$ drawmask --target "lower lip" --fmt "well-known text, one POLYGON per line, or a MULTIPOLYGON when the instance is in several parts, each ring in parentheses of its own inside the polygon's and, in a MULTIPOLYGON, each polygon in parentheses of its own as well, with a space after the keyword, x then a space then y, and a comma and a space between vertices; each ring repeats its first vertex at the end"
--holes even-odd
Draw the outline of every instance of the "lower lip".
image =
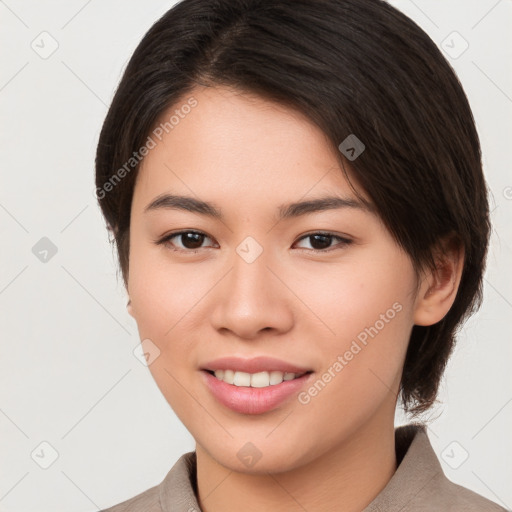
POLYGON ((236 412, 244 414, 261 414, 275 408, 301 389, 312 374, 311 372, 296 379, 285 381, 279 384, 258 388, 232 385, 218 379, 207 371, 203 370, 202 373, 208 387, 217 400, 223 405, 236 412))

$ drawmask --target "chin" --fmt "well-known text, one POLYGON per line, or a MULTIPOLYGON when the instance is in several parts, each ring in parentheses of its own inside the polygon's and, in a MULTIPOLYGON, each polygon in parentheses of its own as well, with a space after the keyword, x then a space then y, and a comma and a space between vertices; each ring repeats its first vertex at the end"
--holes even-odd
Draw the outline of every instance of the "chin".
POLYGON ((305 446, 304 442, 297 441, 297 439, 311 439, 310 436, 302 435, 301 437, 284 439, 277 436, 272 441, 265 430, 265 434, 253 437, 246 435, 240 438, 230 438, 224 444, 216 443, 212 445, 211 441, 201 445, 211 458, 224 467, 235 472, 254 475, 272 473, 283 473, 300 467, 313 460, 318 454, 318 448, 314 448, 315 442, 311 447, 305 446), (300 452, 296 446, 301 446, 300 452))

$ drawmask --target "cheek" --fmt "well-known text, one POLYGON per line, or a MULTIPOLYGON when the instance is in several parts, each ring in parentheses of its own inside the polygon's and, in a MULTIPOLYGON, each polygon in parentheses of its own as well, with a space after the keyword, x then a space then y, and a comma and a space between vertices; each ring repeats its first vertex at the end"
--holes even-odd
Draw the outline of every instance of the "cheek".
MULTIPOLYGON (((336 335, 324 335, 318 339, 317 351, 321 351, 323 363, 311 385, 298 396, 298 410, 302 430, 308 432, 322 432, 322 439, 318 441, 319 449, 327 450, 341 438, 348 438, 371 421, 371 417, 392 417, 398 393, 401 374, 411 327, 411 309, 405 302, 405 294, 401 299, 397 293, 382 294, 378 297, 370 294, 357 294, 351 298, 348 287, 340 293, 338 302, 330 306, 333 310, 329 325, 334 329, 336 335)), ((368 285, 367 291, 374 290, 368 285)))
POLYGON ((134 244, 130 256, 129 291, 134 311, 141 337, 154 338, 158 340, 171 339, 175 331, 179 331, 181 319, 188 317, 195 305, 205 295, 210 287, 206 274, 196 265, 194 272, 190 270, 186 263, 182 265, 170 264, 165 257, 164 250, 144 247, 134 244))
MULTIPOLYGON (((364 341, 366 329, 376 325, 378 333, 397 330, 397 335, 411 322, 412 296, 410 292, 415 282, 415 277, 409 260, 395 253, 376 258, 360 258, 321 268, 304 267, 294 276, 290 274, 289 279, 293 280, 295 293, 308 307, 311 313, 310 318, 322 320, 321 338, 337 349, 341 349, 346 342, 358 337, 364 341)), ((309 324, 318 329, 318 323, 309 322, 309 324)))
POLYGON ((154 249, 144 251, 142 247, 134 246, 130 259, 129 291, 140 339, 144 340, 149 339, 156 347, 159 355, 148 366, 154 380, 164 397, 181 418, 185 413, 191 399, 183 391, 183 387, 193 364, 190 338, 185 335, 191 331, 190 321, 194 306, 209 287, 200 273, 185 272, 176 265, 165 264, 164 257, 156 258, 154 249))
POLYGON ((305 402, 311 401, 312 408, 318 407, 318 412, 327 408, 332 411, 333 417, 346 407, 363 414, 373 409, 389 394, 398 391, 399 380, 413 322, 413 298, 411 290, 415 282, 413 269, 408 259, 395 253, 389 259, 384 252, 381 258, 363 261, 316 275, 316 279, 297 280, 301 284, 296 295, 307 297, 307 305, 322 321, 321 336, 317 322, 303 323, 303 330, 308 331, 309 338, 315 340, 317 351, 322 353, 323 368, 320 374, 320 382, 304 398, 305 402))

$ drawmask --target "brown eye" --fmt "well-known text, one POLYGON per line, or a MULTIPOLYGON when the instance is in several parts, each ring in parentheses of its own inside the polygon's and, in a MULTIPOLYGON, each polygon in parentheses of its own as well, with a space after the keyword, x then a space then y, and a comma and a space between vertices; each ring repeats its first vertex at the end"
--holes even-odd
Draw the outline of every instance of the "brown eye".
POLYGON ((205 235, 199 233, 193 232, 186 232, 178 235, 183 246, 188 249, 195 249, 200 248, 204 240, 205 235))
POLYGON ((318 234, 316 235, 312 235, 308 238, 310 238, 312 247, 316 250, 321 250, 330 247, 332 240, 333 237, 329 235, 322 235, 318 234))
POLYGON ((308 240, 311 246, 311 250, 321 252, 326 252, 349 245, 352 241, 346 238, 330 233, 312 233, 301 238, 299 241, 308 240), (333 240, 337 240, 339 243, 332 246, 333 240))
POLYGON ((167 246, 173 250, 192 253, 196 252, 203 247, 204 240, 211 240, 204 232, 190 231, 182 231, 168 235, 155 243, 167 246))

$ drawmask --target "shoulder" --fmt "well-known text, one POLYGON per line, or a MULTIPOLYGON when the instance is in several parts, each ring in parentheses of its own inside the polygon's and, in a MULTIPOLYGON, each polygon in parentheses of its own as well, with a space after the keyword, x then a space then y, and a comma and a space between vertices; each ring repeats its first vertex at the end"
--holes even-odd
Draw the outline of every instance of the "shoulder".
POLYGON ((507 512, 505 508, 467 488, 450 481, 442 472, 433 479, 429 501, 429 504, 433 510, 476 512, 507 512))
POLYGON ((411 424, 398 429, 397 440, 401 436, 411 439, 406 454, 402 462, 408 470, 413 482, 416 478, 417 483, 424 482, 425 486, 412 501, 410 510, 434 510, 476 512, 508 512, 503 507, 467 488, 453 482, 447 478, 433 449, 429 439, 424 425, 411 424), (420 467, 422 473, 431 475, 429 479, 422 480, 417 478, 420 467))
POLYGON ((133 497, 107 509, 100 510, 100 512, 162 512, 170 510, 200 510, 196 498, 196 463, 195 452, 189 452, 182 455, 167 474, 161 483, 133 497))
POLYGON ((141 493, 110 508, 101 510, 100 512, 162 512, 162 509, 160 505, 159 492, 159 486, 155 486, 141 493))
POLYGON ((468 489, 449 480, 444 473, 430 442, 424 426, 415 424, 400 427, 395 430, 395 443, 398 466, 396 472, 386 486, 364 512, 382 512, 386 510, 398 510, 405 512, 508 512, 504 508, 490 500, 468 489))

